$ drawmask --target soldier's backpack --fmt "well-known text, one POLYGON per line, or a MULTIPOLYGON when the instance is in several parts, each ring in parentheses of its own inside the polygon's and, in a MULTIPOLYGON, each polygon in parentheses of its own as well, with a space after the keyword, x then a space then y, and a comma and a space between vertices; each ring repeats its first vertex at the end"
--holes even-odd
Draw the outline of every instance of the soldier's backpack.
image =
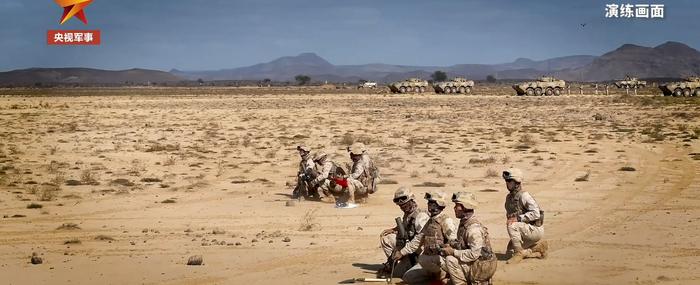
POLYGON ((488 231, 488 228, 475 219, 470 219, 469 222, 464 225, 460 225, 460 231, 465 231, 471 224, 478 223, 482 228, 482 237, 484 241, 484 245, 481 251, 481 256, 470 265, 470 270, 468 278, 473 283, 489 281, 495 274, 497 267, 497 259, 495 253, 493 252, 488 231))

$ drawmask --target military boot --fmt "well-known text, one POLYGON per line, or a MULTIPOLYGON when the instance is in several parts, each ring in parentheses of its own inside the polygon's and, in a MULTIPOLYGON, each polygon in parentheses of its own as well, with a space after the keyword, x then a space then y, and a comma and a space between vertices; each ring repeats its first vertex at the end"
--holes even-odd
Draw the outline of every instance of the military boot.
POLYGON ((388 261, 382 264, 382 268, 377 271, 376 273, 378 278, 387 278, 391 277, 392 271, 392 263, 391 263, 388 261))
POLYGON ((537 252, 540 253, 540 254, 539 258, 545 258, 547 257, 548 245, 547 241, 541 241, 531 248, 531 249, 533 253, 537 252))
POLYGON ((517 251, 505 262, 508 264, 516 264, 522 261, 525 257, 525 255, 523 251, 517 251))

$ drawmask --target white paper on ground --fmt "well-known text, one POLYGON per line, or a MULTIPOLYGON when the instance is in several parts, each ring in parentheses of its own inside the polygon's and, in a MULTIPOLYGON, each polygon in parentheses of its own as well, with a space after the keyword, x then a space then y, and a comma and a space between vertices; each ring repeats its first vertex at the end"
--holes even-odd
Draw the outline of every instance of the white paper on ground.
POLYGON ((338 205, 337 203, 335 207, 341 209, 348 209, 357 208, 358 206, 358 204, 352 203, 339 203, 338 205))

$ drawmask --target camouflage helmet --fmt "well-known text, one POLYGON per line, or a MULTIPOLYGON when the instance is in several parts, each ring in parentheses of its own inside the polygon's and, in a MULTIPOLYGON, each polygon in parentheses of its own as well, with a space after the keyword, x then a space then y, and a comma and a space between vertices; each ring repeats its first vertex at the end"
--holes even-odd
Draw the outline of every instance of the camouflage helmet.
POLYGON ((394 195, 393 202, 398 205, 402 205, 412 200, 414 200, 415 197, 408 187, 402 186, 395 191, 394 195))
POLYGON ((323 160, 327 158, 327 156, 326 152, 322 151, 320 151, 314 156, 313 161, 316 162, 323 160))
POLYGON ((478 203, 476 199, 476 197, 473 193, 464 191, 460 191, 458 192, 453 194, 451 200, 456 204, 461 204, 464 208, 469 209, 475 209, 478 207, 478 203))
POLYGON ((302 151, 302 150, 306 152, 310 152, 311 150, 308 146, 304 145, 298 145, 297 148, 298 151, 302 151))
POLYGON ((359 143, 355 143, 349 147, 348 148, 349 153, 355 155, 360 155, 366 152, 366 148, 364 144, 357 142, 359 143))
POLYGON ((446 202, 445 193, 438 191, 433 191, 425 194, 424 198, 429 202, 431 201, 435 202, 441 207, 446 207, 446 202))
POLYGON ((519 183, 522 183, 524 178, 523 173, 520 169, 516 168, 511 168, 504 171, 503 171, 502 175, 504 180, 513 180, 519 183))

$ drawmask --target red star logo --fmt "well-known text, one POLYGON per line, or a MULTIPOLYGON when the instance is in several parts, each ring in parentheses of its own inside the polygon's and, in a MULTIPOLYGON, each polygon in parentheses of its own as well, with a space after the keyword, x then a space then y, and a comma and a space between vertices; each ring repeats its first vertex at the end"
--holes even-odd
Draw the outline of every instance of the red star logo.
POLYGON ((66 23, 65 22, 74 16, 75 16, 79 19, 86 24, 88 23, 87 19, 83 10, 86 6, 90 5, 94 0, 53 0, 65 10, 61 18, 60 24, 66 23))

